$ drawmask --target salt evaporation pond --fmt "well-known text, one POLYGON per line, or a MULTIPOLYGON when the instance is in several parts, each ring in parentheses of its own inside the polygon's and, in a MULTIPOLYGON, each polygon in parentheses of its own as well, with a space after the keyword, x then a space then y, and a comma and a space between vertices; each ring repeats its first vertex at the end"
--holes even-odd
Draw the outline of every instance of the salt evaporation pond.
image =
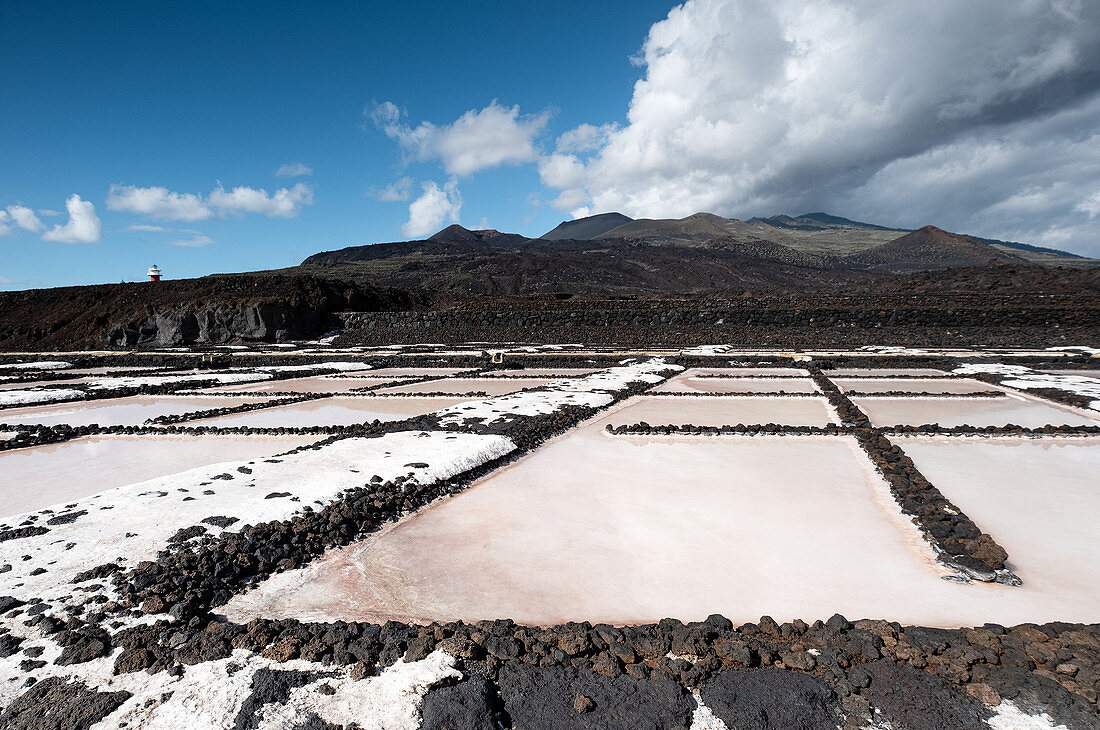
POLYGON ((5 476, 0 482, 0 517, 27 512, 84 498, 106 490, 219 462, 252 460, 284 452, 316 440, 316 436, 282 436, 260 437, 229 435, 205 435, 201 438, 177 435, 149 435, 137 436, 103 435, 84 437, 59 443, 0 452, 0 472, 5 476))
POLYGON ((600 368, 585 368, 563 367, 561 368, 526 368, 519 370, 513 370, 491 371, 495 373, 519 376, 536 377, 554 377, 558 376, 569 377, 575 377, 590 374, 595 372, 599 372, 600 368))
POLYGON ((833 426, 836 422, 824 397, 756 397, 748 396, 714 397, 636 396, 627 400, 620 406, 600 416, 596 422, 601 426, 606 424, 627 425, 644 422, 654 425, 676 425, 691 424, 699 426, 750 425, 773 423, 786 426, 833 426))
POLYGON ((861 378, 831 377, 832 382, 843 392, 881 393, 890 391, 935 394, 958 394, 977 393, 989 391, 1002 392, 996 386, 976 380, 964 378, 952 379, 890 378, 861 378))
POLYGON ((187 425, 208 425, 222 427, 243 427, 264 428, 322 426, 335 425, 350 425, 375 421, 394 421, 421 415, 465 402, 468 398, 452 397, 335 397, 193 421, 189 421, 187 425))
POLYGON ((412 393, 437 392, 457 395, 484 392, 491 396, 510 394, 528 388, 537 388, 556 381, 552 378, 504 378, 500 379, 480 378, 449 378, 445 379, 380 388, 377 393, 412 393))
POLYGON ((728 375, 740 377, 809 377, 808 371, 798 368, 776 367, 720 367, 716 368, 688 368, 681 376, 691 377, 701 375, 728 375))
POLYGON ((395 380, 391 378, 373 378, 369 381, 359 378, 336 378, 328 376, 320 376, 251 383, 242 383, 202 389, 194 391, 200 393, 229 392, 285 392, 306 393, 347 392, 355 389, 384 384, 395 380))
POLYGON ((1007 625, 1021 621, 1097 621, 1100 610, 1100 536, 1095 518, 1100 512, 1100 438, 1048 438, 909 437, 894 439, 927 478, 1008 551, 1010 568, 1023 580, 1027 592, 1048 596, 1041 615, 1019 614, 1012 621, 997 620, 1007 625))
POLYGON ((1004 397, 991 398, 909 397, 900 398, 880 397, 851 397, 852 402, 864 412, 876 427, 888 427, 896 425, 912 425, 937 424, 945 428, 965 425, 976 426, 1003 426, 1011 424, 1029 428, 1039 428, 1046 425, 1100 425, 1100 421, 1084 416, 1079 410, 1008 394, 1004 397))
MULTIPOLYGON (((904 516, 854 440, 839 436, 610 437, 601 433, 595 421, 476 483, 471 489, 393 525, 365 541, 333 551, 309 567, 273 576, 255 591, 235 597, 223 610, 232 621, 245 622, 259 616, 314 621, 470 621, 508 617, 522 623, 549 625, 573 619, 625 624, 655 621, 667 616, 693 621, 718 612, 738 623, 769 615, 781 620, 824 618, 838 612, 851 618, 888 616, 903 623, 948 627, 1058 620, 1089 622, 1100 620, 1100 577, 1092 567, 1071 582, 1036 577, 1046 565, 1029 557, 1032 537, 1018 543, 1011 535, 1030 528, 1031 504, 998 507, 1016 523, 976 520, 1005 544, 1024 575, 1025 586, 952 582, 912 523, 904 516)), ((1095 490, 1089 499, 1075 502, 1077 525, 1084 525, 1100 504, 1095 490)), ((1096 561, 1097 539, 1085 536, 1074 566, 1096 561)), ((1097 472, 1095 457, 1087 457, 1086 471, 1070 466, 1054 473, 1077 479, 1097 472)), ((997 477, 1025 491, 1037 472, 1021 480, 1008 469, 997 477)), ((979 456, 972 463, 989 464, 979 456)))
POLYGON ((248 403, 267 402, 270 398, 241 396, 231 397, 205 396, 155 396, 141 395, 136 396, 11 409, 0 410, 0 423, 47 425, 67 424, 74 426, 97 424, 101 426, 120 425, 143 425, 147 419, 169 415, 179 415, 190 412, 242 405, 248 403))
POLYGON ((937 376, 948 375, 944 370, 928 368, 884 368, 880 369, 870 368, 838 368, 823 372, 831 378, 835 376, 851 376, 855 377, 866 376, 886 377, 923 376, 937 376))
POLYGON ((453 375, 460 373, 469 372, 472 368, 427 367, 423 368, 413 367, 392 367, 367 370, 344 374, 350 377, 362 377, 366 378, 377 377, 407 378, 414 377, 429 377, 436 376, 441 377, 453 375))
POLYGON ((819 392, 811 378, 787 378, 783 377, 771 378, 756 377, 714 378, 680 375, 665 382, 654 388, 652 392, 693 392, 716 393, 782 392, 791 393, 814 393, 819 392))

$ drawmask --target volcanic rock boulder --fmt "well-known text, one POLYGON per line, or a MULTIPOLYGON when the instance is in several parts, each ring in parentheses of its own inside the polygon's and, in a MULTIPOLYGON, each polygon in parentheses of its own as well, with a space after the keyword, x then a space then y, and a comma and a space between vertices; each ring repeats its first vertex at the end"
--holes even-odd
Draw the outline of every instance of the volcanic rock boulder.
POLYGON ((695 702, 682 686, 670 680, 647 681, 624 675, 613 679, 593 672, 567 667, 538 667, 527 665, 508 665, 501 670, 499 682, 505 709, 511 719, 513 727, 539 728, 543 730, 596 730, 626 728, 637 730, 670 730, 690 727, 695 702), (578 694, 588 698, 583 713, 576 708, 578 694))
POLYGON ((12 702, 0 717, 0 726, 9 730, 86 730, 104 718, 132 696, 129 692, 103 693, 90 688, 82 682, 67 683, 63 678, 50 677, 35 684, 32 688, 12 702))
POLYGON ((806 730, 835 730, 839 725, 837 713, 834 709, 835 694, 827 685, 814 677, 767 668, 723 672, 701 684, 700 691, 703 702, 732 730, 785 730, 791 728, 806 730))

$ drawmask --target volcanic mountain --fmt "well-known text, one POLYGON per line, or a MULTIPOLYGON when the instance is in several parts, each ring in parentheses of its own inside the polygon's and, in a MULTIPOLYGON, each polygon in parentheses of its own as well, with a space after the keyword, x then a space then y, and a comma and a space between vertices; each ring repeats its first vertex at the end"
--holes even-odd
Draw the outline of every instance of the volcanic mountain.
POLYGON ((1090 261, 1048 249, 1031 251, 991 243, 930 226, 910 232, 819 213, 744 221, 702 212, 680 219, 632 219, 615 212, 565 222, 536 239, 492 230, 469 230, 454 224, 424 240, 358 246, 312 255, 291 272, 344 278, 380 286, 471 294, 516 295, 551 293, 610 295, 693 295, 735 290, 858 285, 894 272, 930 270, 943 267, 984 266, 993 261, 1024 265, 1034 256, 1042 256, 1045 264, 1084 265, 1090 261))

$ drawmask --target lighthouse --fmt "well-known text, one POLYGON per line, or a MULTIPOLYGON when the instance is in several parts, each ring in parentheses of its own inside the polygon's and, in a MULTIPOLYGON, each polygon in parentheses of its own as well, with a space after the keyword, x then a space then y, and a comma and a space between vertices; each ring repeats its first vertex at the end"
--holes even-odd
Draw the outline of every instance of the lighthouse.
POLYGON ((150 267, 147 273, 150 281, 155 282, 160 281, 161 277, 161 271, 155 264, 150 267))

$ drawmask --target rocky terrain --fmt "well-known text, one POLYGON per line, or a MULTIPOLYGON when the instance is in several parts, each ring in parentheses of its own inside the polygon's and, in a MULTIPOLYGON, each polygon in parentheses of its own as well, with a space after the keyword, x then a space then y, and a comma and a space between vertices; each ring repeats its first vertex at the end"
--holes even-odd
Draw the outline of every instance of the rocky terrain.
POLYGON ((156 282, 70 287, 0 293, 0 350, 55 349, 59 350, 121 348, 145 345, 216 344, 240 340, 269 341, 311 338, 343 326, 336 313, 347 311, 369 311, 386 308, 410 311, 425 306, 425 298, 413 293, 374 287, 330 277, 238 275, 156 282))

